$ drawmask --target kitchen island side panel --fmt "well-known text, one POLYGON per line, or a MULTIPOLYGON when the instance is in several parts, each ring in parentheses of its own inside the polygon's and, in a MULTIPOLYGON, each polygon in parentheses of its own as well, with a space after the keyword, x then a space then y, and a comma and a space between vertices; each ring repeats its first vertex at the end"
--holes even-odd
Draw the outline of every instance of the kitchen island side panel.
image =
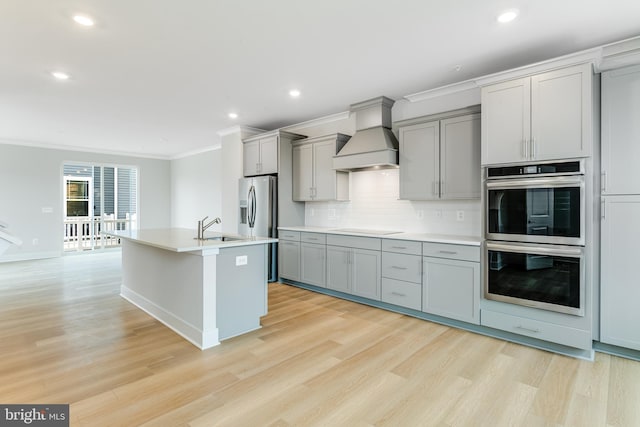
POLYGON ((179 253, 165 250, 123 239, 122 252, 123 280, 121 290, 122 296, 148 313, 200 348, 206 348, 218 344, 218 333, 216 325, 215 300, 216 255, 204 257, 193 253, 179 253), (203 287, 203 283, 208 283, 208 286, 203 287))

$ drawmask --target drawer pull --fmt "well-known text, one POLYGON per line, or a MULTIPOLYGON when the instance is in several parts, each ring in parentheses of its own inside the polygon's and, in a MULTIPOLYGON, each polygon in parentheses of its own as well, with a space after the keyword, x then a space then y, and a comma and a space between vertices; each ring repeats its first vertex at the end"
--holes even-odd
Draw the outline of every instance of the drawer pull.
POLYGON ((450 251, 444 250, 440 250, 439 253, 444 254, 453 255, 457 254, 457 251, 450 251))
POLYGON ((402 249, 404 250, 408 248, 404 246, 393 246, 390 248, 395 249, 402 249))
POLYGON ((307 238, 307 240, 316 241, 320 240, 317 238, 307 238))
POLYGON ((533 329, 524 327, 520 325, 519 325, 514 328, 517 329, 527 332, 534 333, 538 333, 541 331, 538 329, 533 329))
POLYGON ((399 270, 407 270, 407 267, 395 266, 391 266, 391 268, 399 270))
POLYGON ((393 291, 390 293, 395 296, 404 297, 406 297, 406 294, 401 293, 393 291))

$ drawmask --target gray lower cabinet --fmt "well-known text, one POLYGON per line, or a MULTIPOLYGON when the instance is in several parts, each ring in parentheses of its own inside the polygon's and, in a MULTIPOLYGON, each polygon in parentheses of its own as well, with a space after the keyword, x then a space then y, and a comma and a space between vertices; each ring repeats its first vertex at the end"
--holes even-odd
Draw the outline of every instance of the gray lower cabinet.
POLYGON ((300 259, 301 277, 300 281, 306 283, 322 287, 326 287, 326 252, 325 235, 316 233, 302 233, 301 238, 301 248, 300 259))
POLYGON ((601 225, 601 341, 607 343, 640 351, 640 289, 636 265, 638 258, 636 251, 640 240, 640 226, 636 223, 640 217, 640 195, 604 196, 601 225))
POLYGON ((382 243, 382 291, 381 300, 384 302, 416 310, 421 310, 422 302, 422 246, 421 242, 403 241, 385 239, 382 243))
POLYGON ((423 254, 436 254, 440 256, 423 256, 423 278, 422 311, 433 314, 474 324, 480 324, 480 262, 480 248, 452 245, 424 243, 423 254))
POLYGON ((327 288, 379 301, 381 297, 381 239, 335 235, 328 234, 327 239, 327 288))
POLYGON ((298 281, 301 279, 300 272, 300 233, 293 231, 281 231, 279 237, 279 241, 278 245, 279 251, 279 276, 288 279, 298 281))

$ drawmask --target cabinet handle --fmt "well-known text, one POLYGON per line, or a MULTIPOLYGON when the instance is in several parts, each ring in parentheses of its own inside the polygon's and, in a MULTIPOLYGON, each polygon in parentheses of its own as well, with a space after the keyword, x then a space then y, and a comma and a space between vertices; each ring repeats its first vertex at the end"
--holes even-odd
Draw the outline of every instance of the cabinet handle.
POLYGON ((316 241, 320 240, 317 238, 313 238, 309 237, 308 239, 307 237, 307 240, 316 241))
POLYGON ((313 198, 313 187, 309 187, 309 197, 312 198, 313 198))
POLYGON ((458 253, 455 251, 440 250, 439 253, 443 254, 454 255, 458 253))
POLYGON ((606 206, 606 202, 603 198, 603 200, 601 200, 601 218, 604 219, 606 218, 605 208, 606 206))
POLYGON ((396 265, 390 267, 393 269, 402 270, 407 270, 407 267, 395 266, 396 265))
POLYGON ((405 297, 406 297, 406 294, 401 293, 393 291, 392 290, 391 294, 396 296, 405 297))
POLYGON ((529 158, 527 156, 527 140, 526 138, 522 140, 522 146, 521 153, 523 158, 525 159, 529 158))
POLYGON ((407 249, 407 247, 401 246, 393 246, 390 248, 395 249, 407 249))
POLYGON ((436 192, 436 181, 433 181, 432 184, 432 195, 437 195, 436 192))
POLYGON ((606 180, 607 172, 605 171, 603 171, 601 175, 601 190, 602 192, 606 192, 606 180))
POLYGON ((541 331, 538 329, 533 329, 524 327, 520 325, 519 325, 514 328, 516 329, 522 330, 524 331, 534 333, 538 333, 541 331))
POLYGON ((446 189, 444 181, 440 181, 440 197, 442 197, 445 193, 445 189, 446 189))

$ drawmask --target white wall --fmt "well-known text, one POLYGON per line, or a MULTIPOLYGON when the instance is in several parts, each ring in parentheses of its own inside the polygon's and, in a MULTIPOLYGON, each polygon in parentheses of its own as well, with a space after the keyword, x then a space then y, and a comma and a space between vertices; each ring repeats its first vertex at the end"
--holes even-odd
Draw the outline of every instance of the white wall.
MULTIPOLYGON (((225 219, 223 214, 221 193, 222 163, 221 149, 215 149, 209 151, 177 159, 171 160, 171 227, 197 229, 197 221, 209 215, 208 221, 221 216, 224 225, 225 219)), ((214 224, 208 231, 222 231, 222 224, 214 224)))
POLYGON ((170 161, 116 155, 0 144, 0 220, 9 224, 11 233, 23 240, 22 247, 12 247, 0 258, 0 262, 23 259, 31 259, 61 256, 63 243, 63 198, 62 167, 64 163, 71 162, 130 166, 139 168, 139 226, 146 228, 168 227, 171 223, 170 200, 170 161), (44 213, 42 208, 51 208, 51 213, 44 213))

